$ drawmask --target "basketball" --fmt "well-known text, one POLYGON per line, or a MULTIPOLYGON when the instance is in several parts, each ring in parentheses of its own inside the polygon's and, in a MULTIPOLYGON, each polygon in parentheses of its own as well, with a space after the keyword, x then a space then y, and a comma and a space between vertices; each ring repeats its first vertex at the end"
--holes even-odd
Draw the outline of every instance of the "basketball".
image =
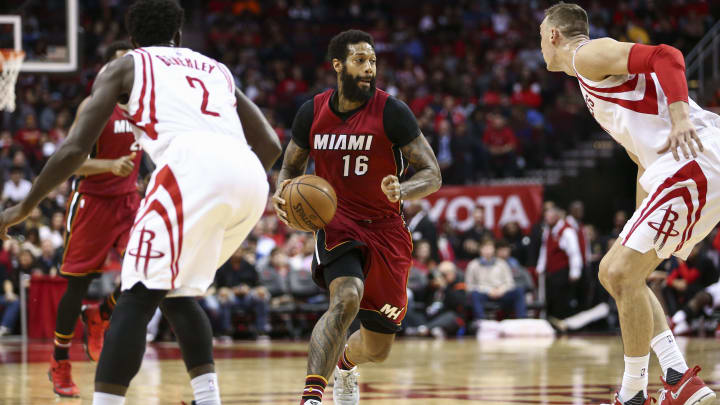
POLYGON ((313 232, 326 226, 332 219, 335 213, 337 206, 337 199, 336 194, 332 186, 323 178, 313 175, 303 175, 292 180, 284 189, 280 196, 286 201, 285 208, 290 226, 296 229, 304 231, 313 232))

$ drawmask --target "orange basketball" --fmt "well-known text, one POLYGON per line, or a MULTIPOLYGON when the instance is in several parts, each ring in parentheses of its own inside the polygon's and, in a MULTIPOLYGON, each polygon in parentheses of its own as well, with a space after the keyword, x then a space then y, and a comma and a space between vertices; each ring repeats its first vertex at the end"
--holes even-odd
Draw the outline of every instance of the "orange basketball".
POLYGON ((303 175, 292 180, 284 189, 280 196, 286 201, 285 208, 290 226, 296 229, 309 232, 318 230, 326 226, 332 219, 335 213, 337 206, 337 198, 333 187, 323 178, 313 175, 303 175))

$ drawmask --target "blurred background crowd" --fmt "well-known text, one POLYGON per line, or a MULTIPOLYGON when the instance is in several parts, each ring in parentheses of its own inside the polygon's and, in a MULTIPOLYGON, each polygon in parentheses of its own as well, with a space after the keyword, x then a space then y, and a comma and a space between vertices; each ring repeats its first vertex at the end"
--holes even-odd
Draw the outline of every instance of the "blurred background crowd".
MULTIPOLYGON (((445 185, 479 184, 496 179, 521 179, 530 171, 562 158, 561 152, 601 131, 587 112, 574 78, 546 72, 539 46, 538 27, 549 1, 492 0, 416 1, 237 0, 181 1, 186 10, 184 43, 228 65, 239 87, 264 110, 284 144, 288 142, 294 113, 305 100, 335 84, 335 74, 325 57, 329 37, 349 27, 364 29, 374 36, 378 58, 377 86, 409 104, 441 165, 445 185)), ((631 212, 623 211, 592 224, 583 224, 583 202, 561 207, 546 201, 541 220, 525 233, 516 222, 505 223, 500 231, 487 228, 480 205, 473 214, 474 227, 461 233, 449 223, 434 223, 419 203, 405 204, 406 218, 414 240, 414 261, 408 288, 411 292, 403 334, 443 336, 475 332, 481 319, 547 316, 559 331, 606 330, 617 327, 613 304, 596 278, 599 260, 614 241, 631 212), (572 240, 577 249, 558 249, 560 239, 572 240)), ((325 293, 313 285, 309 271, 314 249, 313 235, 288 230, 268 211, 246 242, 218 272, 214 286, 202 300, 218 337, 279 335, 296 337, 306 334, 326 304, 325 293)), ((7 206, 24 198, 34 177, 67 134, 79 102, 88 94, 107 45, 126 36, 122 20, 128 2, 81 0, 81 70, 75 75, 21 74, 17 84, 17 111, 0 115, 0 175, 3 181, 1 204, 7 206)), ((590 16, 591 37, 610 36, 623 41, 670 44, 687 53, 720 14, 720 3, 689 0, 661 1, 582 1, 590 16)), ((0 280, 3 284, 0 335, 17 331, 20 273, 55 277, 62 257, 68 184, 56 190, 0 250, 0 280)), ((651 278, 652 287, 684 333, 711 327, 707 288, 718 281, 718 242, 713 234, 686 262, 669 259, 651 278)), ((41 53, 46 42, 45 20, 54 16, 26 9, 33 17, 24 19, 24 41, 28 54, 41 53)), ((113 273, 93 290, 97 298, 110 288, 116 277, 113 273)), ((720 105, 720 90, 701 103, 713 109, 720 105)), ((118 257, 109 257, 107 267, 117 269, 118 257)), ((268 177, 274 185, 276 170, 268 177)))

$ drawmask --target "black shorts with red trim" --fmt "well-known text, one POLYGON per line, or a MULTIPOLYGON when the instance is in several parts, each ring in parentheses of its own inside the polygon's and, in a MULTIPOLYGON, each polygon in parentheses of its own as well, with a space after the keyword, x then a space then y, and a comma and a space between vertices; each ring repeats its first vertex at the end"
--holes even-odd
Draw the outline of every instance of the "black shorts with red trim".
POLYGON ((122 254, 126 247, 135 215, 140 203, 140 196, 136 192, 110 197, 79 193, 75 192, 70 197, 67 209, 66 220, 65 249, 60 273, 65 276, 98 276, 102 271, 103 265, 110 250, 114 248, 118 253, 122 254))
POLYGON ((359 318, 363 321, 363 325, 379 322, 388 326, 385 330, 398 331, 407 309, 407 282, 411 265, 412 243, 410 234, 400 216, 369 222, 353 220, 337 214, 326 227, 316 233, 316 250, 313 261, 313 278, 320 287, 326 288, 323 270, 340 257, 356 248, 362 253, 363 259, 364 291, 360 306, 359 318))

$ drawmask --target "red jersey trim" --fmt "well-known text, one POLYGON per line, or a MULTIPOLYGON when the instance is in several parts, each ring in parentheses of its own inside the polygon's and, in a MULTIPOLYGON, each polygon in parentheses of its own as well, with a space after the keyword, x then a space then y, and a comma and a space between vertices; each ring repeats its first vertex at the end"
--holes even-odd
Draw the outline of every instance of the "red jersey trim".
MULTIPOLYGON (((654 82, 649 74, 645 74, 645 92, 642 100, 627 100, 604 96, 594 93, 593 90, 603 92, 614 93, 621 92, 616 88, 608 88, 612 91, 607 91, 607 89, 594 88, 589 86, 581 79, 579 75, 577 77, 581 86, 590 94, 595 97, 604 101, 616 104, 627 109, 640 113, 655 115, 659 115, 659 110, 656 87, 654 82)), ((632 81, 629 81, 619 86, 624 86, 632 81)))
POLYGON ((155 125, 157 124, 156 114, 155 97, 155 91, 154 70, 153 66, 152 57, 150 53, 143 49, 139 48, 138 47, 137 51, 143 53, 148 56, 148 58, 150 69, 150 75, 151 81, 150 90, 149 111, 150 109, 149 120, 150 122, 143 127, 143 128, 150 138, 154 140, 157 139, 158 135, 155 129, 155 125))

